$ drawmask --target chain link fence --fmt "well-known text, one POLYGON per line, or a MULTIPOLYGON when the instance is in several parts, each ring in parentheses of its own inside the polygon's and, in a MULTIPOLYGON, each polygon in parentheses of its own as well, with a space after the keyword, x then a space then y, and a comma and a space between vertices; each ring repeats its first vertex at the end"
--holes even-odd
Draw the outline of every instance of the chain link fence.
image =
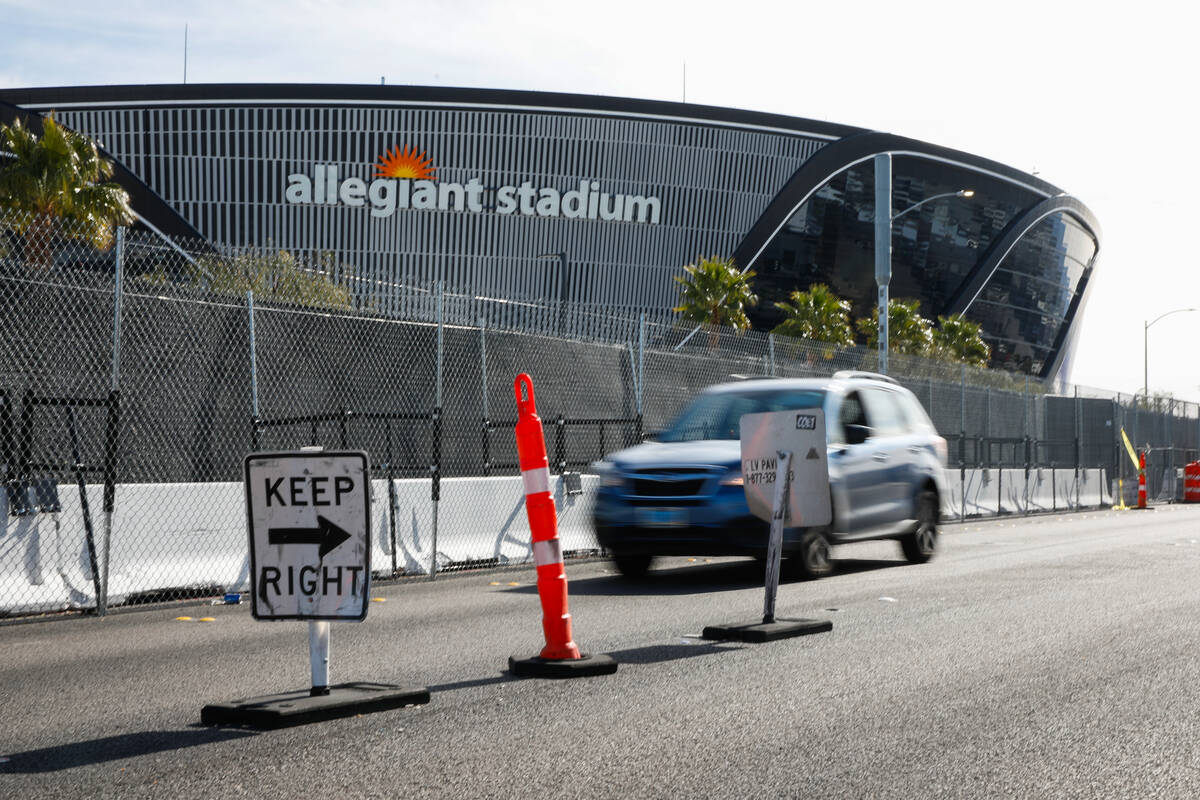
MULTIPOLYGON (((120 231, 112 248, 100 252, 63 226, 48 233, 11 214, 0 220, 0 454, 5 491, 0 494, 0 616, 220 595, 249 586, 242 465, 246 453, 312 446, 367 451, 372 469, 372 566, 377 579, 529 562, 531 554, 513 434, 517 416, 512 381, 522 371, 534 379, 555 485, 563 549, 569 556, 599 553, 590 522, 591 462, 662 429, 697 391, 713 383, 760 376, 821 377, 843 369, 874 370, 876 351, 710 328, 533 298, 514 300, 454 294, 440 286, 396 286, 410 312, 402 320, 359 299, 370 295, 350 270, 326 255, 309 264, 272 250, 221 251, 204 242, 169 241, 152 233, 120 231)), ((1120 432, 1146 451, 1150 496, 1169 501, 1182 495, 1177 472, 1200 451, 1200 406, 1170 399, 1153 401, 1077 387, 1052 387, 1022 376, 893 354, 889 371, 921 400, 949 444, 950 474, 959 473, 956 516, 1079 506, 1079 476, 1090 469, 1134 497, 1136 481, 1120 432), (1044 469, 1050 474, 1047 502, 1006 502, 1004 486, 1019 474, 1029 487, 1044 469), (977 478, 998 498, 992 504, 967 501, 977 478)))

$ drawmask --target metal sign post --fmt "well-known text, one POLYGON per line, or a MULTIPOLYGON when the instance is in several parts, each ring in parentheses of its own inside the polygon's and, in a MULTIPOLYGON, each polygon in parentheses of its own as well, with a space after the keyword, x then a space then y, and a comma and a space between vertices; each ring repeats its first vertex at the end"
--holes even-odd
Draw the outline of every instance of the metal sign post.
POLYGON ((833 624, 827 620, 801 619, 779 620, 775 614, 785 529, 825 528, 832 520, 828 474, 828 463, 823 410, 819 408, 803 409, 743 415, 740 422, 743 485, 750 510, 756 516, 770 523, 767 543, 764 605, 762 621, 704 627, 702 635, 705 639, 763 642, 831 630, 833 624))
POLYGON ((203 723, 230 723, 273 728, 429 702, 429 690, 372 683, 331 684, 329 678, 330 621, 363 621, 367 616, 370 579, 370 482, 367 455, 359 451, 328 452, 314 449, 298 452, 252 454, 245 459, 245 485, 250 552, 251 612, 257 621, 302 620, 309 622, 309 650, 312 682, 309 690, 206 706, 202 711, 203 723))
POLYGON ((775 623, 775 610, 781 562, 782 536, 786 521, 790 518, 788 512, 788 496, 790 491, 792 455, 791 451, 778 451, 774 498, 771 519, 766 562, 766 589, 764 599, 763 624, 775 623))

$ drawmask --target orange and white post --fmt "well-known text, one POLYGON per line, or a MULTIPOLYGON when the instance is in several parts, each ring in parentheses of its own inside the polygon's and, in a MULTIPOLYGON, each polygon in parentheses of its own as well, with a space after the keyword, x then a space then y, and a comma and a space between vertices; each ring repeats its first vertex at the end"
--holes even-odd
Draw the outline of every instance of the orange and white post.
POLYGON ((617 664, 608 656, 582 654, 573 639, 572 622, 568 607, 568 591, 562 552, 558 536, 556 507, 551 490, 551 480, 542 423, 537 414, 532 379, 522 372, 515 380, 514 387, 518 409, 515 434, 537 577, 537 585, 543 613, 543 628, 546 644, 539 656, 532 659, 510 659, 510 667, 515 674, 544 677, 569 677, 616 672, 617 664))
POLYGON ((1147 509, 1146 476, 1146 465, 1145 452, 1140 452, 1139 457, 1138 486, 1138 490, 1137 509, 1147 509))

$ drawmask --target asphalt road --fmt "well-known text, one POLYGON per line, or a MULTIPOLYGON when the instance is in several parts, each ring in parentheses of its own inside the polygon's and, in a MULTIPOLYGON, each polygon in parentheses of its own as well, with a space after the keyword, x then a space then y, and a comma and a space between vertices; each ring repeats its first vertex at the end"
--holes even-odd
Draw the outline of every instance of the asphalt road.
POLYGON ((533 656, 541 647, 540 615, 531 569, 466 575, 377 587, 368 621, 333 625, 332 679, 425 685, 433 695, 428 705, 268 732, 200 726, 200 708, 208 703, 308 687, 307 633, 304 623, 254 623, 246 606, 183 606, 0 627, 0 797, 265 797, 274 798, 419 797, 1112 797, 1200 797, 1200 663, 1193 653, 1200 642, 1200 507, 1164 506, 1148 512, 1103 512, 974 523, 945 527, 940 556, 926 566, 906 566, 893 542, 852 545, 836 551, 836 574, 819 582, 784 582, 779 597, 780 616, 831 618, 833 632, 762 645, 712 644, 696 638, 706 624, 753 619, 762 612, 761 568, 749 560, 669 559, 640 583, 624 583, 606 562, 568 564, 576 639, 585 650, 611 653, 621 665, 616 675, 568 681, 514 679, 505 673, 508 655, 533 656), (213 622, 177 621, 179 615, 215 617, 213 622))

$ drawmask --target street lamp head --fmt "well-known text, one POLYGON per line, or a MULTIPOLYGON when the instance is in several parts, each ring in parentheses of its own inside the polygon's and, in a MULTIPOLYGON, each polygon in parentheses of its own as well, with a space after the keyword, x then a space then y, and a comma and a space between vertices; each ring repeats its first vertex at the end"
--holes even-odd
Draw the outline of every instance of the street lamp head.
POLYGON ((964 189, 957 192, 957 196, 966 198, 970 198, 974 196, 975 192, 971 189, 964 189))

